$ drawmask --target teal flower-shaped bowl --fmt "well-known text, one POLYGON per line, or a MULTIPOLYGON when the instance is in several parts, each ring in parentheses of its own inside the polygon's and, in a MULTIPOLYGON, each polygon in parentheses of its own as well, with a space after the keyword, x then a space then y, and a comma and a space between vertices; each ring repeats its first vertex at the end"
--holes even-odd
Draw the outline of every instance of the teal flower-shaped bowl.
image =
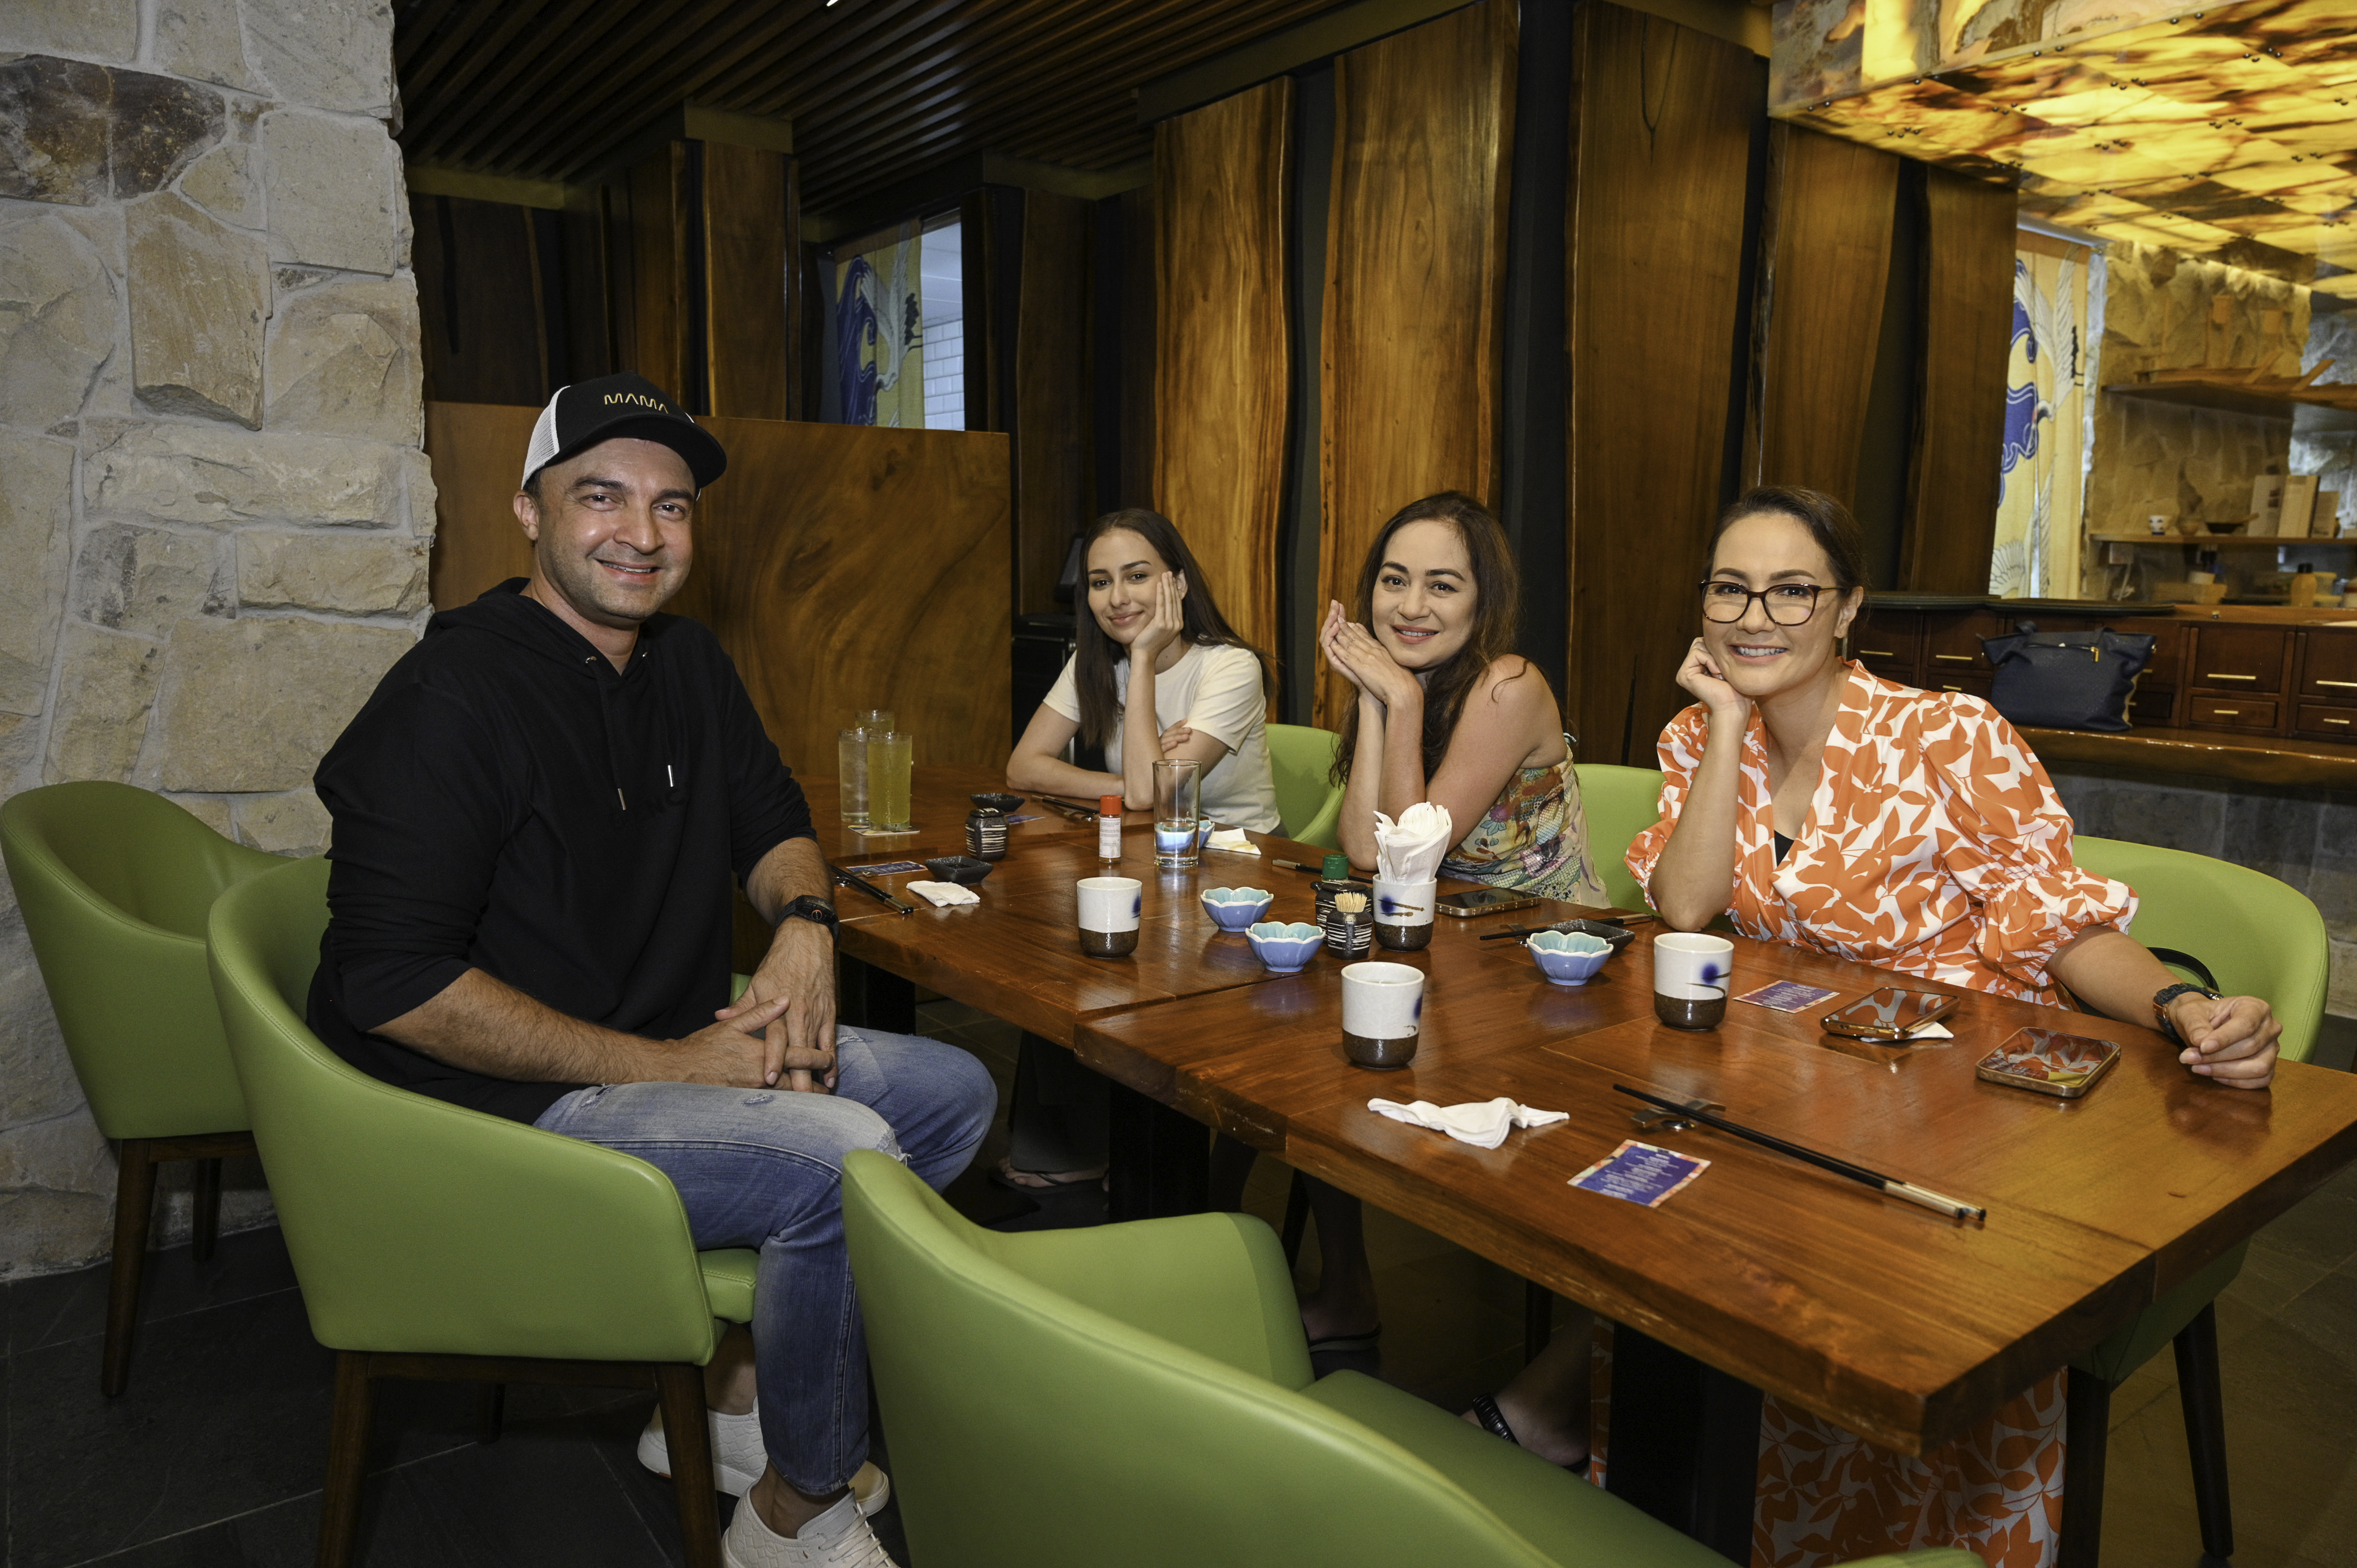
POLYGON ((1273 901, 1273 894, 1265 890, 1249 887, 1234 888, 1221 886, 1204 890, 1200 897, 1204 908, 1220 929, 1228 931, 1243 930, 1259 921, 1273 901))
POLYGON ((1302 922, 1264 922, 1251 926, 1246 933, 1254 952, 1267 968, 1275 973, 1295 973, 1307 967, 1323 943, 1323 934, 1318 926, 1302 922))
POLYGON ((1546 978, 1553 983, 1568 986, 1582 984, 1598 972, 1612 953, 1612 946, 1602 939, 1581 932, 1566 933, 1544 929, 1527 938, 1525 945, 1546 978))

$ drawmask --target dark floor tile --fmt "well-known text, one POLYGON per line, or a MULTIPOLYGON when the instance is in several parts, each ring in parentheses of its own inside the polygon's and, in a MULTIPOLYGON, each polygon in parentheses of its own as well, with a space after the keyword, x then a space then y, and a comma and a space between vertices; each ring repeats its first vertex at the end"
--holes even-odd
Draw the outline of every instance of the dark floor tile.
MULTIPOLYGON (((2312 1347, 2315 1354, 2337 1363, 2343 1371, 2357 1376, 2357 1265, 2346 1265, 2325 1276, 2282 1308, 2276 1320, 2312 1347)), ((2357 1436, 2357 1416, 2352 1416, 2352 1436, 2357 1436)))
MULTIPOLYGON (((2278 1420, 2229 1391, 2226 1422, 2229 1477, 2235 1528, 2237 1568, 2305 1568, 2311 1563, 2350 1562, 2348 1537, 2332 1538, 2324 1526, 2348 1488, 2352 1467, 2357 1463, 2345 1438, 2318 1433, 2297 1420, 2278 1420)), ((2172 1405, 2160 1402, 2112 1436, 2104 1505, 2104 1562, 2115 1564, 2194 1564, 2201 1553, 2182 1417, 2172 1405)))
POLYGON ((100 1394, 89 1345, 76 1341, 14 1355, 7 1445, 12 1561, 19 1568, 59 1568, 279 1503, 318 1487, 325 1451, 332 1357, 312 1341, 297 1294, 285 1290, 239 1305, 181 1315, 153 1326, 144 1337, 129 1393, 110 1402, 100 1394))
POLYGON ((2253 1251, 2268 1251, 2329 1270, 2339 1267, 2357 1256, 2357 1186, 2349 1179, 2357 1174, 2357 1166, 2352 1166, 2263 1229, 2254 1241, 2253 1251))
MULTIPOLYGON (((185 1245, 147 1255, 143 1274, 139 1322, 142 1328, 181 1315, 296 1288, 296 1279, 279 1230, 274 1226, 221 1238, 211 1260, 197 1264, 185 1245)), ((4 1287, 11 1353, 86 1338, 98 1341, 104 1332, 110 1264, 102 1262, 76 1272, 14 1281, 4 1287)), ((91 1376, 97 1376, 96 1349, 92 1347, 91 1376)), ((132 1373, 135 1388, 139 1371, 135 1359, 132 1373)))
POLYGON ((90 1562, 89 1568, 309 1568, 317 1560, 320 1501, 317 1492, 234 1518, 145 1542, 90 1562))

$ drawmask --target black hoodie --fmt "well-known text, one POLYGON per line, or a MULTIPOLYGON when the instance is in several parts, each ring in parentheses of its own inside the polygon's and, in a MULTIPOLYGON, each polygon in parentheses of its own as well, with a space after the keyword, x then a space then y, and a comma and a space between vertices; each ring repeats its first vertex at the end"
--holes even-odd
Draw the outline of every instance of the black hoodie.
POLYGON ((703 625, 660 613, 645 622, 625 673, 541 604, 522 596, 519 577, 431 620, 425 638, 393 666, 318 767, 316 789, 334 820, 328 926, 307 1008, 312 1029, 345 1059, 380 1079, 456 1103, 530 1122, 574 1084, 500 1080, 447 1065, 370 1031, 431 1000, 471 966, 566 1015, 625 1033, 674 1039, 709 1025, 729 995, 732 873, 740 880, 780 842, 813 835, 807 803, 763 729, 733 664, 703 625))

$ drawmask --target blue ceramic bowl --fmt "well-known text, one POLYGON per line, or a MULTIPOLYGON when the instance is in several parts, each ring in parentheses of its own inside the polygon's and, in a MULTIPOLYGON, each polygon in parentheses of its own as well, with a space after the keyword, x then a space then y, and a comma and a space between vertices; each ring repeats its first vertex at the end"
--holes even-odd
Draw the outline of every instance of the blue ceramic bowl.
POLYGON ((1582 984, 1593 976, 1612 954, 1611 944, 1600 938, 1579 932, 1566 933, 1544 929, 1527 938, 1525 945, 1546 978, 1554 983, 1569 986, 1582 984))
POLYGON ((1220 929, 1226 931, 1243 930, 1260 919, 1273 901, 1273 894, 1265 890, 1249 887, 1234 888, 1221 886, 1204 890, 1200 897, 1204 908, 1220 929))
POLYGON ((1303 922, 1264 922, 1251 926, 1246 934, 1255 954, 1273 973, 1294 973, 1307 967, 1323 943, 1323 934, 1317 926, 1303 922))

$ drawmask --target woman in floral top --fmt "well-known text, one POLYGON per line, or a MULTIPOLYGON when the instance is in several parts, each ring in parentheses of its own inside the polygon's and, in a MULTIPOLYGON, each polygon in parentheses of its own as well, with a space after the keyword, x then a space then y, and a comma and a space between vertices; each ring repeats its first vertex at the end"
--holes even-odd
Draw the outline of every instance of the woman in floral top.
MULTIPOLYGON (((1864 602, 1857 528, 1837 501, 1811 490, 1754 489, 1723 519, 1703 585, 1704 626, 1677 678, 1696 699, 1663 732, 1662 820, 1632 843, 1626 861, 1670 926, 1697 930, 1725 912, 1739 931, 1964 987, 2159 1025, 2175 1038, 2189 1071, 2239 1089, 2263 1088, 2272 1077, 2279 1026, 2264 1000, 2178 991, 2175 977, 2126 932, 2136 907, 2133 890, 2073 865, 2072 823, 2037 758, 1995 709, 1973 695, 1913 691, 1876 678, 1836 650, 1864 602)), ((2000 1568, 2042 1568, 2053 1560, 2062 1491, 2063 1372, 2038 1381, 1976 1430, 1920 1458, 1892 1454, 1770 1396, 1764 1410, 1753 1561, 1783 1568, 1926 1545, 1960 1544, 2000 1568)))

